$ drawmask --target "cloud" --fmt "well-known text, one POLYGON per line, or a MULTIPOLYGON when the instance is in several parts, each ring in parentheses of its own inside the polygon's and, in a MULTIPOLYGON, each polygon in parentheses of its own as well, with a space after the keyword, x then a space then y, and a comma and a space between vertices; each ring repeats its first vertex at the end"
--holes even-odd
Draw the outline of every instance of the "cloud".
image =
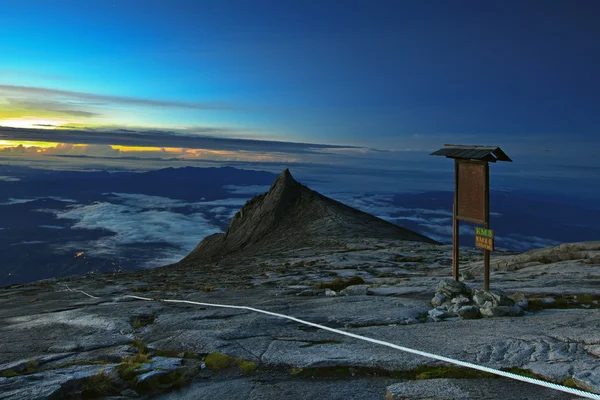
POLYGON ((53 229, 64 229, 66 228, 62 226, 52 225, 39 225, 40 228, 53 229))
POLYGON ((118 157, 121 153, 120 149, 115 149, 109 145, 98 144, 82 145, 77 145, 65 143, 59 143, 54 147, 39 149, 41 148, 36 148, 36 153, 42 153, 46 155, 66 155, 75 156, 80 155, 100 157, 118 157))
MULTIPOLYGON (((8 98, 7 101, 10 106, 22 108, 30 110, 39 110, 52 111, 60 114, 84 117, 92 117, 98 116, 102 115, 98 113, 80 109, 80 105, 74 104, 71 102, 30 99, 22 99, 8 98)), ((37 126, 55 126, 48 124, 34 124, 37 126)))
POLYGON ((451 238, 449 238, 446 236, 439 235, 424 231, 420 231, 419 233, 425 235, 430 238, 440 243, 451 243, 451 238))
POLYGON ((419 208, 409 208, 398 206, 393 203, 394 195, 382 194, 376 194, 370 195, 366 194, 346 193, 328 193, 327 196, 339 201, 350 206, 371 214, 383 219, 404 219, 411 220, 419 219, 425 221, 432 221, 432 218, 425 218, 425 216, 447 216, 452 217, 452 212, 445 210, 435 210, 419 208), (409 214, 407 215, 397 215, 399 214, 409 214))
MULTIPOLYGON (((334 193, 328 196, 356 208, 393 223, 398 223, 402 225, 403 220, 415 224, 409 228, 416 231, 442 243, 451 243, 452 237, 452 212, 447 210, 415 208, 407 208, 393 204, 394 195, 378 194, 334 193)), ((554 240, 532 236, 516 234, 509 234, 495 237, 498 246, 519 251, 525 251, 533 249, 554 246, 561 243, 554 240)), ((461 225, 459 235, 474 236, 474 229, 470 226, 461 225)), ((501 216, 501 213, 490 213, 496 216, 501 216)))
POLYGON ((229 210, 225 207, 216 207, 209 210, 209 211, 216 214, 222 214, 228 211, 229 210))
MULTIPOLYGON (((419 226, 437 234, 443 236, 452 238, 452 225, 423 224, 419 224, 419 226)), ((462 235, 467 235, 474 236, 474 231, 472 227, 459 226, 459 233, 462 235)))
POLYGON ((107 103, 163 107, 170 107, 206 110, 232 109, 235 108, 229 105, 214 103, 187 102, 142 98, 106 95, 88 93, 47 88, 7 85, 0 85, 0 91, 36 96, 57 96, 74 99, 88 100, 107 103))
POLYGON ((7 202, 0 203, 0 205, 10 205, 27 203, 32 202, 43 199, 50 199, 63 202, 72 203, 76 203, 76 200, 65 198, 54 196, 48 196, 46 197, 40 197, 24 199, 13 198, 9 198, 7 202))
MULTIPOLYGON (((45 210, 54 214, 60 219, 73 221, 72 229, 104 230, 113 233, 96 240, 85 242, 72 242, 61 246, 60 250, 83 251, 93 256, 105 257, 109 256, 118 257, 140 245, 154 244, 154 259, 141 261, 146 266, 157 266, 177 261, 186 255, 205 237, 213 233, 221 232, 221 228, 210 222, 209 217, 226 223, 253 194, 264 192, 268 187, 256 185, 247 186, 227 185, 226 188, 237 194, 245 194, 249 197, 219 199, 215 200, 190 202, 166 197, 124 193, 105 193, 107 201, 86 205, 69 206, 67 210, 45 210), (177 212, 183 206, 188 214, 177 212)), ((390 220, 409 220, 417 223, 427 231, 440 236, 451 235, 451 224, 446 226, 449 220, 446 210, 430 210, 418 208, 413 209, 393 205, 394 196, 374 194, 370 195, 341 193, 334 197, 350 205, 390 220)), ((464 227, 461 233, 473 234, 472 230, 464 227)))
MULTIPOLYGON (((534 249, 560 245, 559 241, 535 236, 531 236, 516 234, 508 234, 506 235, 500 235, 495 237, 495 247, 505 248, 517 251, 526 251, 534 249)), ((419 232, 429 237, 442 243, 452 243, 452 224, 442 225, 427 223, 418 223, 419 232)), ((474 236, 474 230, 470 227, 460 226, 460 235, 474 236)))
POLYGON ((139 194, 121 193, 113 193, 110 193, 110 200, 119 202, 119 203, 133 208, 146 209, 169 209, 191 205, 197 203, 191 203, 166 197, 139 194))
MULTIPOLYGON (((136 247, 140 253, 130 260, 142 263, 144 267, 155 267, 177 261, 185 256, 205 237, 211 234, 221 232, 221 228, 211 223, 207 217, 211 216, 223 222, 230 219, 248 199, 244 198, 233 198, 208 201, 189 202, 165 197, 123 193, 104 193, 109 201, 98 202, 86 205, 73 205, 64 210, 36 210, 54 214, 58 219, 72 221, 71 229, 103 230, 111 233, 99 239, 85 242, 68 242, 55 249, 60 252, 71 251, 83 251, 92 256, 105 257, 122 257, 136 247), (194 212, 186 214, 175 211, 183 207, 191 207, 194 212), (146 250, 143 245, 154 244, 152 251, 146 250)), ((50 229, 59 229, 59 226, 45 225, 50 229)))
POLYGON ((38 148, 26 147, 21 144, 17 145, 19 146, 11 147, 7 147, 0 149, 0 152, 4 153, 21 154, 29 153, 33 154, 37 153, 38 148))
POLYGON ((7 202, 0 203, 0 205, 6 205, 21 204, 31 202, 37 200, 35 199, 23 199, 9 198, 7 202))
POLYGON ((229 198, 206 201, 188 202, 177 199, 168 198, 168 197, 146 195, 142 194, 120 193, 110 193, 112 201, 117 201, 122 204, 132 207, 142 208, 165 209, 170 209, 180 207, 185 207, 189 206, 195 208, 214 209, 215 206, 220 207, 242 207, 249 198, 250 197, 238 198, 229 198))
POLYGON ((224 199, 220 199, 208 201, 197 202, 192 204, 195 207, 219 206, 241 207, 250 199, 248 198, 228 198, 224 199))
POLYGON ((329 145, 294 142, 287 142, 247 139, 225 138, 206 136, 206 134, 218 134, 222 132, 237 132, 226 128, 213 128, 207 127, 201 130, 197 130, 193 133, 180 131, 148 130, 124 130, 116 128, 89 129, 83 130, 59 129, 35 129, 0 127, 0 140, 38 142, 115 145, 137 147, 177 148, 237 152, 253 152, 264 155, 281 153, 286 154, 317 154, 318 149, 331 149, 344 148, 349 146, 329 145))
POLYGON ((102 229, 113 233, 113 235, 103 237, 99 239, 85 243, 69 243, 62 249, 77 249, 93 256, 119 256, 126 246, 152 243, 169 245, 174 248, 169 251, 169 257, 173 256, 174 252, 181 258, 189 253, 198 243, 202 239, 211 234, 221 232, 219 228, 211 224, 202 213, 195 213, 187 215, 165 210, 153 210, 141 211, 142 207, 134 207, 127 205, 102 202, 89 205, 73 206, 67 210, 54 211, 57 218, 75 221, 71 228, 93 230, 102 229))
POLYGON ((27 155, 31 157, 38 156, 80 157, 109 158, 114 158, 119 157, 122 153, 120 149, 104 144, 89 144, 85 145, 65 143, 57 143, 54 147, 26 146, 22 144, 0 148, 0 152, 9 155, 27 155))
POLYGON ((226 185, 222 187, 234 194, 253 194, 251 195, 260 194, 266 192, 270 189, 270 185, 245 185, 241 186, 233 185, 226 185))
POLYGON ((373 195, 350 193, 324 193, 325 195, 350 206, 377 216, 380 217, 393 217, 391 216, 401 208, 392 204, 393 195, 383 195, 379 194, 373 195))
POLYGON ((223 207, 216 207, 208 210, 214 215, 214 217, 219 219, 224 222, 228 221, 239 211, 238 207, 231 208, 223 207))
MULTIPOLYGON (((404 221, 414 224, 408 227, 437 241, 447 243, 452 236, 452 211, 437 209, 411 208, 400 206, 394 204, 394 195, 380 194, 332 193, 327 196, 339 201, 350 206, 378 217, 385 220, 402 226, 404 221)), ((460 233, 473 236, 474 234, 473 229, 465 226, 460 226, 460 233)))
MULTIPOLYGON (((393 220, 406 220, 414 222, 423 223, 431 223, 436 225, 440 224, 439 225, 451 223, 452 219, 450 218, 429 218, 413 216, 400 216, 396 217, 386 217, 386 219, 393 220)), ((417 210, 419 209, 414 209, 417 210)))
POLYGON ((0 181, 9 182, 15 182, 20 181, 20 178, 8 176, 0 176, 0 181))
POLYGON ((495 241, 499 247, 511 248, 518 251, 526 251, 538 248, 542 248, 561 245, 561 242, 555 240, 534 236, 530 236, 518 234, 508 234, 504 236, 496 236, 495 241))

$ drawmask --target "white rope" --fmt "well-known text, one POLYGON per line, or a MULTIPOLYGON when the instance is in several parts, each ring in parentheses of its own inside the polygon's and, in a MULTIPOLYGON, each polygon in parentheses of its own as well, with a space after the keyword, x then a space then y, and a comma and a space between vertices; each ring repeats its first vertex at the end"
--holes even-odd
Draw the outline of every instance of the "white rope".
MULTIPOLYGON (((125 295, 122 297, 148 301, 156 301, 174 303, 182 303, 212 307, 236 309, 242 309, 286 319, 342 335, 384 346, 409 353, 418 355, 485 372, 512 379, 572 394, 591 399, 600 400, 600 394, 596 394, 533 378, 470 363, 435 354, 409 348, 380 340, 374 339, 318 324, 290 316, 251 307, 199 302, 184 300, 148 298, 130 295, 125 295)), ((78 291, 92 298, 99 298, 90 295, 80 290, 74 290, 67 287, 71 291, 78 291)))
POLYGON ((81 290, 77 289, 71 289, 67 284, 63 284, 67 287, 68 291, 84 293, 83 294, 91 298, 98 299, 99 299, 99 297, 93 296, 81 290))

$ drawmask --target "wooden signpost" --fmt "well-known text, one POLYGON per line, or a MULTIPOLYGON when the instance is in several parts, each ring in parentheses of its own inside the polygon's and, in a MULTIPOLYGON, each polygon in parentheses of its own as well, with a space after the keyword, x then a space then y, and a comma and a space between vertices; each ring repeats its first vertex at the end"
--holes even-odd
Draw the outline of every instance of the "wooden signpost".
POLYGON ((489 192, 489 162, 504 161, 512 161, 499 147, 491 146, 477 146, 451 145, 447 144, 441 149, 430 154, 444 156, 455 159, 455 186, 453 210, 453 260, 452 275, 455 280, 459 281, 459 224, 460 220, 485 226, 483 228, 475 227, 475 242, 476 246, 484 249, 484 289, 489 290, 490 251, 494 251, 494 232, 490 229, 489 192))

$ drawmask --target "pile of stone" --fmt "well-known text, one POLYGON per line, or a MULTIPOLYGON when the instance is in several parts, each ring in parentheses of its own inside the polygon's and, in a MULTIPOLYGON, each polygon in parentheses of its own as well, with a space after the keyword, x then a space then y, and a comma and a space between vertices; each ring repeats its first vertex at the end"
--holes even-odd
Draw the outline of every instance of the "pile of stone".
POLYGON ((431 302, 434 308, 429 311, 429 316, 432 320, 437 321, 449 318, 474 319, 484 317, 521 316, 525 314, 524 310, 528 307, 527 299, 521 294, 508 295, 504 292, 500 290, 474 290, 462 282, 457 281, 450 279, 446 279, 439 282, 437 286, 435 295, 431 302))

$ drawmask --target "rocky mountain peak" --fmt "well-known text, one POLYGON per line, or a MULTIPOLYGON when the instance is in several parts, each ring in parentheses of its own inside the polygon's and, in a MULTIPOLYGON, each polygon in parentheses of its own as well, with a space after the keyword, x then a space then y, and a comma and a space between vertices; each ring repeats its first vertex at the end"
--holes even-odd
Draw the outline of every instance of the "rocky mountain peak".
POLYGON ((302 186, 294 179, 288 169, 286 168, 278 177, 271 186, 268 192, 264 194, 256 196, 247 202, 233 218, 227 231, 226 236, 239 234, 241 230, 252 230, 255 237, 268 229, 287 215, 293 213, 294 206, 300 201, 301 197, 302 186))
POLYGON ((214 234, 204 239, 181 263, 195 265, 201 263, 220 261, 226 258, 238 258, 243 255, 256 254, 273 254, 306 247, 329 248, 344 246, 350 238, 384 238, 437 243, 429 238, 345 205, 318 193, 297 182, 287 168, 277 177, 267 193, 256 196, 247 202, 233 218, 225 234, 214 234))
POLYGON ((265 197, 266 206, 274 213, 276 218, 281 218, 294 207, 294 206, 301 198, 302 187, 292 176, 288 168, 286 168, 278 177, 274 182, 265 197))
POLYGON ((287 167, 276 179, 269 190, 271 191, 279 189, 283 189, 287 187, 295 187, 299 185, 299 184, 293 177, 287 167))

